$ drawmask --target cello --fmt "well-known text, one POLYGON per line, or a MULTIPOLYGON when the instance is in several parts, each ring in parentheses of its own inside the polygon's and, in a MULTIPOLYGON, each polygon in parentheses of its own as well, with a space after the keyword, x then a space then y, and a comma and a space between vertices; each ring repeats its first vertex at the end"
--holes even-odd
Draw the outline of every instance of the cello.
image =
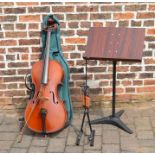
POLYGON ((50 38, 52 31, 53 30, 57 29, 57 25, 52 18, 49 18, 48 22, 48 26, 44 29, 47 31, 47 35, 45 52, 46 52, 43 59, 33 64, 31 73, 32 77, 32 82, 34 83, 35 91, 33 98, 29 100, 25 111, 25 125, 27 125, 29 129, 30 129, 35 132, 40 133, 45 133, 43 134, 56 132, 64 128, 67 120, 67 114, 64 102, 59 96, 58 89, 62 84, 62 81, 64 77, 64 72, 62 67, 58 61, 49 59, 50 45, 50 38))

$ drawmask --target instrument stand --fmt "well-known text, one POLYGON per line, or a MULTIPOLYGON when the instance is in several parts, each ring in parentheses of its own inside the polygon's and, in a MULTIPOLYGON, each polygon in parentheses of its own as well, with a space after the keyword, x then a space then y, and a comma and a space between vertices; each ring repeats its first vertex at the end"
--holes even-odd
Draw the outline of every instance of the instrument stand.
POLYGON ((88 108, 84 108, 84 113, 81 126, 80 132, 77 137, 76 141, 76 145, 79 145, 80 143, 81 138, 83 133, 83 127, 85 119, 86 114, 87 116, 88 122, 90 130, 90 134, 88 138, 89 142, 90 142, 90 146, 94 146, 94 140, 95 134, 95 130, 92 130, 92 127, 90 121, 89 113, 89 109, 88 108))
MULTIPOLYGON (((81 138, 83 133, 83 128, 86 115, 87 115, 88 122, 90 131, 90 136, 89 134, 88 141, 90 142, 90 146, 94 146, 94 140, 95 134, 95 130, 93 130, 90 122, 89 111, 89 103, 87 103, 87 98, 86 100, 87 96, 89 98, 88 94, 88 90, 89 88, 87 84, 87 59, 86 62, 86 77, 85 75, 86 79, 86 82, 83 87, 84 101, 84 106, 83 104, 84 110, 84 112, 82 121, 80 131, 78 135, 77 134, 76 145, 79 145, 80 143, 81 138)), ((90 102, 89 100, 88 102, 90 102)))
POLYGON ((115 103, 116 99, 115 101, 116 95, 116 65, 117 61, 113 61, 113 82, 112 86, 113 84, 112 95, 112 115, 98 119, 94 120, 91 121, 91 124, 111 124, 118 127, 123 130, 129 133, 130 134, 132 134, 133 133, 131 129, 130 129, 122 122, 120 118, 121 116, 124 112, 124 110, 120 110, 120 111, 116 113, 115 110, 116 112, 115 107, 115 103))

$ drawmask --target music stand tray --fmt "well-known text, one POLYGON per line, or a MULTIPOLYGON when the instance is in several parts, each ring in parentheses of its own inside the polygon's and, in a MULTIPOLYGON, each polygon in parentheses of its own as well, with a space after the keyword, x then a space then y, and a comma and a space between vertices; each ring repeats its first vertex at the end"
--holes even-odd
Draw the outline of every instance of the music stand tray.
POLYGON ((127 127, 120 118, 124 111, 125 110, 122 110, 116 113, 115 111, 116 95, 116 67, 117 61, 132 61, 136 62, 136 61, 140 62, 142 58, 142 54, 144 46, 144 41, 145 29, 143 28, 125 28, 105 27, 91 27, 89 31, 87 44, 85 53, 83 56, 84 59, 89 60, 109 60, 113 61, 113 73, 112 94, 112 114, 109 116, 101 118, 94 120, 91 121, 91 124, 110 124, 114 125, 127 132, 131 134, 133 133, 132 130, 127 127))

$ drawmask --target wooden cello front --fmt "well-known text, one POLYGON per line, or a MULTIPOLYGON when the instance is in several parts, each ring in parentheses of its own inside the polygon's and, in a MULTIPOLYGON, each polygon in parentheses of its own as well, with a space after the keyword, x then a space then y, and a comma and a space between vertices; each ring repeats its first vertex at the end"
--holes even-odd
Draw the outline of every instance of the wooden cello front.
POLYGON ((50 35, 52 31, 52 29, 56 28, 56 24, 55 23, 54 24, 52 19, 49 19, 49 27, 47 27, 47 33, 46 50, 46 54, 44 58, 44 60, 41 60, 35 63, 32 68, 32 82, 34 83, 35 87, 35 93, 33 97, 28 103, 25 112, 25 120, 27 124, 28 127, 32 130, 36 132, 43 133, 50 133, 55 132, 61 130, 65 126, 67 119, 67 114, 66 109, 64 103, 65 102, 60 99, 58 92, 58 87, 61 86, 62 81, 64 77, 64 72, 62 67, 58 61, 54 60, 49 60, 50 39, 50 35))

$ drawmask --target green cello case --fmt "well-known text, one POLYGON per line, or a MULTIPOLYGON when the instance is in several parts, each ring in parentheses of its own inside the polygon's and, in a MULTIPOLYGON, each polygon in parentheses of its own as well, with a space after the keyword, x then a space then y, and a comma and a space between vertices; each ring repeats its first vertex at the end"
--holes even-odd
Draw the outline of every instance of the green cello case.
MULTIPOLYGON (((50 48, 50 59, 55 60, 57 60, 62 66, 65 74, 63 82, 61 87, 59 87, 58 92, 59 90, 59 94, 62 100, 64 101, 68 116, 68 122, 66 123, 70 123, 73 114, 72 109, 72 105, 70 97, 69 85, 70 75, 69 67, 66 60, 65 59, 62 53, 62 51, 60 43, 60 23, 56 16, 51 14, 52 15, 45 16, 43 20, 42 27, 46 27, 47 25, 48 18, 53 18, 54 20, 58 25, 58 26, 57 30, 53 31, 52 31, 51 35, 50 48)), ((46 44, 46 32, 44 31, 43 30, 41 34, 42 41, 42 45, 43 49, 42 51, 41 60, 44 56, 44 51, 46 44)))

